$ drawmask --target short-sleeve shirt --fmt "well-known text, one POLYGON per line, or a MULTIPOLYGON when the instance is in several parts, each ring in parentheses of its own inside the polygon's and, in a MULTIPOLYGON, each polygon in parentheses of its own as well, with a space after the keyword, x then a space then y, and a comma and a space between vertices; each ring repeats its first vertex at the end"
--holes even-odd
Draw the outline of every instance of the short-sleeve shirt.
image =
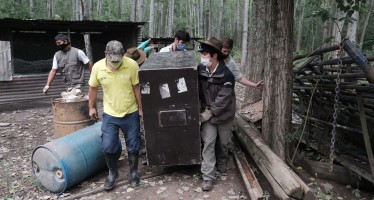
MULTIPOLYGON (((87 64, 89 62, 89 58, 86 55, 82 50, 78 50, 78 56, 79 62, 80 60, 83 64, 87 64)), ((52 69, 56 69, 56 70, 58 69, 58 65, 56 55, 56 53, 53 58, 53 60, 52 69)))
POLYGON ((225 63, 226 65, 230 70, 234 76, 235 77, 235 81, 239 81, 242 77, 242 75, 238 67, 235 63, 235 61, 231 58, 233 57, 229 56, 226 61, 225 63))
POLYGON ((114 117, 122 117, 138 110, 138 106, 133 88, 133 86, 139 84, 138 72, 139 68, 137 63, 132 59, 127 57, 123 57, 121 65, 116 73, 114 73, 107 67, 105 58, 95 63, 92 69, 89 81, 89 85, 92 87, 97 87, 101 84, 103 91, 103 101, 104 113, 108 114, 114 117))

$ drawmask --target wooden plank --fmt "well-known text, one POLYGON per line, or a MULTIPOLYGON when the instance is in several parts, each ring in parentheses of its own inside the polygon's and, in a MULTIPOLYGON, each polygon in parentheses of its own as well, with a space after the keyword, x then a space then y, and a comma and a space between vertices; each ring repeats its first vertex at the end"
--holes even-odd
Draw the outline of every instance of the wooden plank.
POLYGON ((277 196, 281 199, 294 198, 298 199, 302 199, 306 192, 310 195, 310 191, 304 191, 306 188, 303 187, 302 184, 307 187, 305 183, 294 173, 263 141, 258 135, 255 130, 238 115, 236 115, 234 122, 235 132, 239 140, 244 146, 255 162, 266 177, 273 188, 277 196), (284 197, 285 193, 288 197, 284 197))
POLYGON ((260 185, 257 180, 257 179, 249 165, 240 147, 238 151, 233 151, 233 153, 236 163, 241 174, 245 185, 250 196, 251 200, 256 200, 263 197, 263 191, 260 185))
POLYGON ((11 54, 10 41, 0 41, 0 81, 11 81, 12 79, 12 74, 11 59, 11 54))
POLYGON ((373 153, 370 141, 370 137, 368 132, 368 128, 367 124, 366 117, 364 109, 364 99, 362 96, 361 92, 357 92, 357 97, 358 107, 360 115, 360 118, 363 136, 365 145, 366 151, 368 158, 370 166, 372 176, 374 176, 374 160, 373 153))
POLYGON ((246 118, 252 122, 256 122, 262 119, 263 115, 263 101, 262 99, 254 103, 250 104, 246 106, 242 109, 241 114, 243 114, 246 118))

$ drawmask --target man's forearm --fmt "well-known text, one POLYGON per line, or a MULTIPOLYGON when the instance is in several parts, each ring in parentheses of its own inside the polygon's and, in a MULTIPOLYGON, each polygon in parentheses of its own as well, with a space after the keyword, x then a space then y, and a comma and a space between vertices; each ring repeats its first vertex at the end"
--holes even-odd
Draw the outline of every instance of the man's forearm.
POLYGON ((49 74, 49 76, 48 74, 47 84, 45 85, 50 86, 56 74, 57 70, 53 69, 52 69, 49 74))
POLYGON ((89 98, 89 108, 95 108, 96 101, 98 90, 98 88, 97 87, 93 87, 89 86, 89 90, 88 94, 89 98))
POLYGON ((139 110, 142 110, 142 107, 141 98, 139 84, 135 85, 133 87, 134 92, 137 102, 139 110))

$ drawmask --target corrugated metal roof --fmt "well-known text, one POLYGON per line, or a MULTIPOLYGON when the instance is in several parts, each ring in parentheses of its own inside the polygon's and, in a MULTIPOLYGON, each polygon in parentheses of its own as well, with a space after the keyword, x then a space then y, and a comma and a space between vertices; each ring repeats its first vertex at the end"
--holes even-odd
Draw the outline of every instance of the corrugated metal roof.
MULTIPOLYGON (((47 95, 43 94, 42 90, 45 85, 47 81, 48 73, 43 75, 29 76, 15 76, 12 81, 0 81, 0 104, 7 104, 17 102, 23 102, 30 101, 51 99, 61 97, 61 92, 65 91, 65 84, 63 81, 61 76, 57 75, 54 79, 53 83, 47 95)), ((87 83, 89 78, 89 73, 90 72, 86 71, 85 77, 87 83)), ((86 95, 88 92, 88 86, 85 86, 83 91, 86 95)), ((99 95, 102 96, 101 88, 99 86, 99 95)))

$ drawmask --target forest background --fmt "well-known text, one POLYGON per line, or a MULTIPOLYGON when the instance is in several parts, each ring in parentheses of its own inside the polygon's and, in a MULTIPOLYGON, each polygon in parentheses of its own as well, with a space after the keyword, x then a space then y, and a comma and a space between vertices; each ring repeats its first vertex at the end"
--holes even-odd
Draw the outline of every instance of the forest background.
MULTIPOLYGON (((105 0, 0 0, 0 18, 34 19, 79 20, 120 21, 147 22, 142 30, 142 37, 172 37, 176 30, 183 29, 189 32, 192 37, 205 38, 214 36, 220 39, 225 37, 234 38, 234 58, 240 63, 244 76, 254 82, 264 80, 265 87, 262 91, 249 88, 246 89, 244 100, 249 103, 264 98, 263 138, 280 157, 285 159, 285 135, 291 132, 292 88, 292 55, 308 53, 323 47, 341 43, 343 38, 347 38, 365 53, 374 54, 374 20, 372 16, 374 5, 374 0, 226 0, 105 0)), ((331 53, 330 58, 336 57, 336 53, 331 53)))

